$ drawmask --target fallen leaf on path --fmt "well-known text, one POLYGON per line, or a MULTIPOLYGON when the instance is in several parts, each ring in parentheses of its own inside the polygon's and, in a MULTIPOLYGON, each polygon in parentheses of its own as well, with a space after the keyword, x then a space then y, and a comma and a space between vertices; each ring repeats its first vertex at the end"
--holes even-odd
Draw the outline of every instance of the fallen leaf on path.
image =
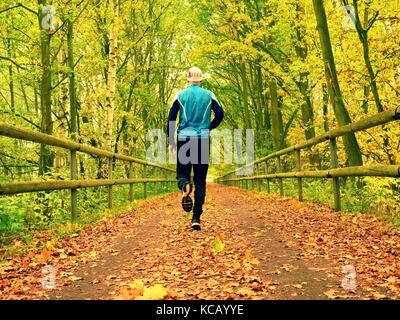
POLYGON ((246 250, 244 259, 244 263, 248 263, 252 265, 254 265, 256 266, 260 264, 259 260, 257 258, 253 257, 251 252, 250 250, 246 250))
POLYGON ((220 237, 218 236, 217 235, 214 239, 213 244, 213 251, 215 254, 219 254, 224 252, 225 248, 225 247, 220 237))
POLYGON ((166 297, 168 293, 166 289, 161 285, 159 284, 157 284, 153 286, 148 288, 145 288, 143 295, 138 298, 138 300, 161 300, 165 297, 166 297))
POLYGON ((244 288, 246 287, 243 288, 239 288, 236 292, 238 295, 243 296, 252 296, 254 293, 254 291, 248 288, 244 288))
POLYGON ((324 291, 324 295, 325 295, 330 299, 336 299, 338 297, 337 294, 336 290, 332 289, 329 290, 325 292, 324 291))
POLYGON ((288 272, 291 272, 293 269, 293 265, 287 264, 285 264, 280 268, 288 272))
POLYGON ((218 281, 217 281, 213 279, 209 279, 207 282, 207 286, 210 287, 217 286, 219 284, 218 281))
POLYGON ((142 280, 136 280, 128 286, 130 287, 124 287, 120 289, 120 294, 114 299, 121 300, 161 300, 165 298, 168 294, 168 292, 161 284, 157 284, 149 287, 145 287, 142 280))
POLYGON ((75 282, 76 281, 83 280, 83 278, 82 277, 74 276, 69 276, 68 279, 75 282))
POLYGON ((388 298, 387 297, 386 295, 379 293, 374 293, 373 295, 373 299, 379 300, 384 299, 388 298))
POLYGON ((43 262, 47 262, 51 257, 51 252, 49 250, 45 249, 43 249, 41 253, 41 257, 43 262))

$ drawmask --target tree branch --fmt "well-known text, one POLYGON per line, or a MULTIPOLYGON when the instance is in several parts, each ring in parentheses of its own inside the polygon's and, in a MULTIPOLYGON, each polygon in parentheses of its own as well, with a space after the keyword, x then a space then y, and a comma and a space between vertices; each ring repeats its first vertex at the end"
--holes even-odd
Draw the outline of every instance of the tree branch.
POLYGON ((374 16, 369 22, 367 29, 366 27, 366 32, 368 32, 376 20, 379 14, 379 11, 377 11, 374 16))
POLYGON ((16 62, 10 58, 2 56, 0 56, 0 60, 6 60, 12 63, 19 68, 26 70, 26 68, 16 62))
POLYGON ((22 119, 30 124, 34 127, 40 130, 41 129, 39 125, 36 124, 31 120, 27 118, 22 115, 15 113, 7 111, 1 111, 1 113, 9 114, 22 119))
POLYGON ((35 11, 27 7, 20 3, 15 3, 14 5, 10 6, 7 8, 0 9, 0 14, 10 10, 18 8, 22 8, 36 15, 38 15, 38 12, 35 11))

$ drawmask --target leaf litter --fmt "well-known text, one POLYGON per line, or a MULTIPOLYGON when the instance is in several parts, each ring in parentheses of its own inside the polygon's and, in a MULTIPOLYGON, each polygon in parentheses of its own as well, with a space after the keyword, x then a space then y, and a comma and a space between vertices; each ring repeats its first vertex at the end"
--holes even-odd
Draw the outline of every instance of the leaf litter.
POLYGON ((305 297, 309 288, 318 283, 318 291, 315 296, 322 299, 398 299, 400 295, 400 236, 385 223, 366 215, 334 213, 331 209, 319 204, 305 204, 293 199, 270 196, 254 191, 246 191, 231 187, 210 185, 202 219, 203 231, 194 233, 190 229, 190 217, 183 214, 176 199, 178 194, 167 195, 155 200, 140 201, 137 208, 116 217, 110 217, 77 233, 59 240, 38 237, 38 243, 43 243, 24 255, 15 254, 0 265, 0 299, 40 299, 78 297, 81 291, 87 291, 90 295, 84 298, 133 300, 172 299, 294 299, 305 297), (272 249, 260 251, 255 242, 264 240, 263 235, 265 240, 291 244, 287 250, 296 250, 297 256, 290 257, 291 251, 284 255, 290 258, 290 263, 282 263, 272 249), (41 285, 42 268, 47 265, 56 266, 57 291, 44 290, 41 285), (353 265, 356 272, 357 286, 352 290, 344 290, 340 285, 344 275, 341 268, 347 265, 353 265), (241 212, 245 211, 255 219, 262 221, 264 227, 260 229, 250 227, 250 232, 242 226, 249 222, 241 220, 241 212), (311 276, 312 283, 301 278, 299 267, 296 263, 300 259, 311 276), (321 258, 326 262, 323 266, 313 263, 321 258), (269 233, 272 229, 279 234, 279 239, 269 233), (273 272, 268 272, 264 263, 269 263, 273 272))

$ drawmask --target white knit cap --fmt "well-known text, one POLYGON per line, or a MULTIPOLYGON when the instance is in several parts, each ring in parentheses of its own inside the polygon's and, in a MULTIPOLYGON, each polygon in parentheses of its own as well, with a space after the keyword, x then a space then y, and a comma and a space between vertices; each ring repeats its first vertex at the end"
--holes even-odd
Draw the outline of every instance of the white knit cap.
POLYGON ((188 81, 193 82, 198 82, 203 80, 203 74, 200 68, 196 67, 193 67, 188 70, 188 81))

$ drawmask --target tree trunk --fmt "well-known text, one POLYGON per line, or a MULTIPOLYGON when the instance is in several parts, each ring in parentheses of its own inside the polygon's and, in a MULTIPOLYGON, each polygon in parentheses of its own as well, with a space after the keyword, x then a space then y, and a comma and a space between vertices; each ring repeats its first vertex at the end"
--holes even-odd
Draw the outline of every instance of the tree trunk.
MULTIPOLYGON (((330 38, 329 32, 323 0, 313 0, 314 10, 317 22, 317 26, 320 40, 323 58, 325 66, 325 73, 328 90, 331 102, 333 106, 335 116, 339 126, 343 126, 351 123, 350 117, 345 105, 338 81, 333 53, 330 38)), ((358 142, 354 133, 343 136, 343 140, 349 166, 355 166, 362 165, 362 158, 358 142)))
MULTIPOLYGON (((304 127, 304 131, 306 140, 308 140, 315 137, 314 119, 313 108, 311 98, 309 93, 309 89, 308 72, 301 72, 300 75, 300 82, 298 83, 299 89, 302 95, 303 99, 302 104, 301 102, 302 119, 304 127)), ((303 62, 305 62, 307 55, 307 49, 305 46, 305 44, 301 45, 300 44, 304 43, 303 34, 304 31, 300 29, 302 27, 298 26, 296 28, 296 34, 297 40, 299 44, 295 47, 295 51, 298 58, 303 62)), ((304 19, 304 9, 300 5, 296 5, 297 20, 304 19)))
POLYGON ((248 94, 248 84, 246 68, 244 61, 240 66, 242 85, 242 92, 244 111, 244 117, 245 129, 250 129, 252 128, 249 111, 248 94))
MULTIPOLYGON (((14 79, 13 64, 9 63, 8 71, 9 75, 9 79, 10 101, 10 108, 12 113, 14 114, 15 112, 15 94, 14 79)), ((11 31, 9 27, 6 27, 7 32, 7 36, 11 37, 5 40, 7 52, 7 56, 10 58, 14 58, 15 56, 13 48, 12 38, 11 31)), ((6 16, 12 27, 14 24, 14 19, 7 14, 6 16)))
POLYGON ((327 132, 329 131, 329 126, 328 109, 329 97, 326 84, 323 84, 322 88, 323 94, 323 119, 324 131, 327 132))
POLYGON ((112 12, 112 18, 113 20, 111 24, 110 35, 109 40, 110 38, 109 47, 110 45, 109 56, 109 60, 107 80, 107 90, 105 112, 106 112, 105 119, 105 135, 104 148, 111 151, 112 145, 113 123, 115 102, 116 84, 117 60, 118 31, 117 27, 118 23, 119 8, 118 0, 111 0, 110 5, 112 12))
MULTIPOLYGON (((10 100, 10 104, 11 112, 14 113, 15 113, 15 99, 14 80, 13 70, 13 66, 10 62, 9 67, 9 80, 10 100)), ((11 58, 12 54, 12 49, 11 40, 9 39, 7 39, 7 44, 8 54, 11 58)))
MULTIPOLYGON (((371 90, 374 97, 375 104, 378 112, 382 112, 383 110, 377 87, 376 81, 375 79, 376 75, 373 69, 370 59, 368 37, 368 29, 372 26, 374 19, 369 26, 364 27, 361 25, 361 21, 359 15, 358 5, 358 1, 354 0, 354 11, 355 25, 359 39, 362 44, 363 48, 363 56, 366 68, 368 72, 370 83, 371 90)), ((365 14, 366 15, 365 20, 368 24, 367 11, 366 9, 365 14)), ((344 1, 345 3, 348 1, 344 1)))
POLYGON ((259 137, 261 147, 264 144, 265 140, 265 124, 263 114, 265 107, 263 98, 264 94, 263 81, 262 71, 260 66, 257 66, 255 71, 256 83, 255 85, 256 89, 257 102, 258 108, 257 106, 258 113, 257 117, 259 118, 259 137))
POLYGON ((74 53, 73 46, 73 33, 74 35, 73 23, 69 17, 67 23, 67 54, 68 56, 67 61, 68 67, 69 89, 70 111, 70 134, 72 139, 76 140, 77 126, 77 105, 76 96, 75 73, 74 53))
POLYGON ((273 142, 275 151, 277 151, 283 148, 283 123, 282 116, 279 103, 277 91, 277 86, 275 80, 270 81, 270 93, 271 107, 270 112, 272 131, 273 142))
MULTIPOLYGON (((42 72, 40 90, 41 127, 42 132, 50 135, 53 134, 52 105, 51 97, 52 87, 52 78, 50 56, 51 30, 46 27, 43 22, 46 18, 46 13, 42 7, 47 5, 47 0, 38 0, 39 8, 39 24, 41 33, 40 36, 41 60, 42 64, 42 72)), ((41 145, 40 151, 39 174, 42 175, 49 171, 53 167, 54 155, 51 151, 48 146, 41 145)))

